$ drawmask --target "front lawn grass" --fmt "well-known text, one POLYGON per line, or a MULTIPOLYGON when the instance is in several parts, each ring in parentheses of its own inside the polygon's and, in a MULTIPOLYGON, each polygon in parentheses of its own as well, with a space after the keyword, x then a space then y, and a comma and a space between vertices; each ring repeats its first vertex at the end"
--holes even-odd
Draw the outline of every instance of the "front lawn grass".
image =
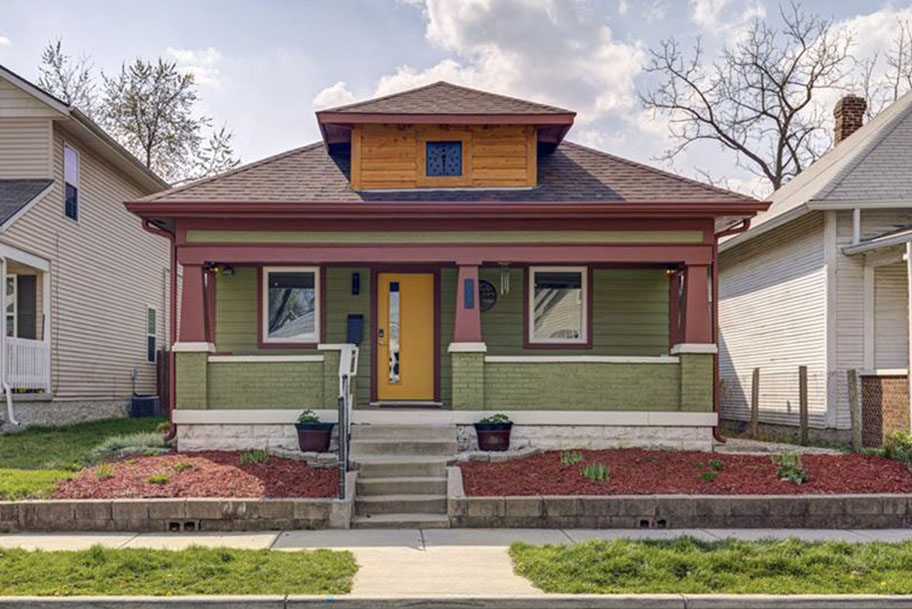
POLYGON ((68 479, 72 473, 67 471, 51 469, 45 470, 21 470, 0 468, 0 500, 7 501, 13 501, 31 498, 44 498, 50 495, 57 486, 58 481, 68 479))
POLYGON ((912 541, 897 544, 877 543, 807 542, 795 540, 772 540, 751 542, 732 540, 705 542, 687 536, 672 540, 593 540, 577 544, 535 546, 518 542, 509 549, 517 573, 529 579, 535 586, 548 593, 720 593, 743 594, 912 594, 912 541))
POLYGON ((282 551, 192 547, 181 551, 141 549, 107 549, 97 546, 88 550, 51 552, 0 549, 0 596, 149 595, 159 596, 182 595, 348 594, 357 566, 351 552, 324 550, 286 552, 282 551))
POLYGON ((132 419, 120 418, 83 423, 61 427, 31 427, 21 432, 0 436, 0 468, 23 469, 73 469, 87 465, 93 458, 92 451, 107 438, 111 436, 141 432, 153 432, 165 418, 142 418, 132 419))

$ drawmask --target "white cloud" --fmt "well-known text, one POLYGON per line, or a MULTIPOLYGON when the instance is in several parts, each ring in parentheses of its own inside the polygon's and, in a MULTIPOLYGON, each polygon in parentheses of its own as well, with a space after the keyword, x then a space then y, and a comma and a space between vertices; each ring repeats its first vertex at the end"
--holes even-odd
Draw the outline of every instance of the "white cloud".
POLYGON ((167 47, 166 52, 177 64, 179 68, 193 74, 198 85, 205 88, 218 88, 224 83, 218 66, 222 59, 222 54, 216 49, 212 47, 198 50, 186 49, 178 49, 167 47))
POLYGON ((643 18, 648 22, 663 20, 666 15, 668 7, 667 4, 659 0, 655 0, 643 13, 643 18))
POLYGON ((427 21, 426 37, 431 44, 453 55, 425 69, 405 64, 379 79, 375 93, 382 95, 440 80, 557 105, 579 111, 578 122, 585 123, 611 112, 627 111, 637 103, 633 79, 641 71, 646 56, 640 43, 615 40, 600 4, 590 0, 571 2, 564 0, 467 0, 463 3, 444 0, 426 0, 424 16, 427 21))
POLYGON ((620 0, 618 4, 618 13, 621 15, 626 15, 630 8, 628 0, 620 0))
POLYGON ((730 40, 735 40, 740 36, 751 21, 764 18, 766 14, 763 4, 756 0, 749 4, 734 6, 731 0, 690 0, 691 10, 691 20, 706 32, 715 35, 722 34, 730 40))
POLYGON ((8 46, 12 44, 12 42, 9 37, 4 36, 0 36, 0 46, 8 46))
POLYGON ((322 90, 314 97, 313 102, 314 107, 318 109, 338 106, 348 104, 356 101, 355 95, 347 89, 346 81, 338 81, 333 85, 322 90))

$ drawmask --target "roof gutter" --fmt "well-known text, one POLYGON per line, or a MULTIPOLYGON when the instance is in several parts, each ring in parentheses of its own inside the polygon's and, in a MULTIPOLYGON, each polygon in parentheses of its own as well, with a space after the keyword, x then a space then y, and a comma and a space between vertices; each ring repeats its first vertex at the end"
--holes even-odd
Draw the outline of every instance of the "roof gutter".
MULTIPOLYGON (((152 225, 149 220, 143 218, 142 225, 143 229, 154 235, 165 237, 170 243, 170 267, 169 271, 170 279, 169 312, 169 352, 177 340, 177 247, 174 233, 152 225)), ((175 376, 176 364, 173 352, 168 356, 169 372, 169 428, 164 438, 165 442, 173 439, 177 433, 177 427, 173 416, 176 399, 176 381, 175 376)))

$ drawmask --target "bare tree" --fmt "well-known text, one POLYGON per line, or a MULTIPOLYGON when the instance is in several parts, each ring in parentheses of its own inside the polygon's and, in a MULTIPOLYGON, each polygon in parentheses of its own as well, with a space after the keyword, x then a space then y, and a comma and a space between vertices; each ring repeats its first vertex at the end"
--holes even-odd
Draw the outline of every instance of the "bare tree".
POLYGON ((90 117, 94 116, 96 103, 96 87, 92 72, 93 67, 88 57, 83 56, 75 60, 63 52, 61 40, 54 42, 49 42, 43 50, 39 70, 40 75, 38 81, 39 86, 66 103, 76 107, 90 117))
POLYGON ((231 145, 232 135, 224 126, 205 141, 203 131, 211 126, 211 118, 195 115, 194 108, 199 99, 193 74, 180 72, 175 63, 158 59, 156 63, 138 59, 128 65, 122 65, 119 73, 112 77, 104 75, 103 124, 122 145, 132 152, 148 167, 172 183, 181 182, 218 172, 238 164, 231 145))
POLYGON ((908 20, 896 20, 897 31, 891 43, 885 50, 877 52, 872 56, 859 61, 859 74, 853 86, 867 99, 866 119, 871 119, 888 106, 896 101, 904 94, 912 89, 912 23, 908 20))
POLYGON ((670 121, 673 144, 661 157, 671 161, 694 143, 709 142, 736 153, 739 165, 762 177, 775 190, 803 170, 829 147, 831 139, 827 115, 811 102, 821 90, 841 88, 852 65, 849 51, 852 41, 850 33, 832 28, 832 22, 804 12, 798 4, 780 7, 781 29, 758 19, 754 20, 745 35, 724 49, 716 61, 705 64, 702 45, 699 39, 691 52, 685 52, 674 38, 664 40, 653 51, 646 71, 658 78, 653 87, 639 94, 646 109, 666 114, 670 121))

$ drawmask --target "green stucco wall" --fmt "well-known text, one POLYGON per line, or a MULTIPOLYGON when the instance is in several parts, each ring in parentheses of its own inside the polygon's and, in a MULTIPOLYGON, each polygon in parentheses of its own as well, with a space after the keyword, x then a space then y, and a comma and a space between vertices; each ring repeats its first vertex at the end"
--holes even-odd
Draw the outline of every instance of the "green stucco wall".
POLYGON ((268 408, 329 408, 334 406, 331 400, 327 401, 324 395, 324 362, 266 362, 262 363, 240 362, 210 362, 208 369, 208 398, 209 408, 245 409, 268 408))
MULTIPOLYGON (((307 354, 328 353, 314 350, 290 349, 260 349, 257 344, 257 268, 238 266, 232 276, 218 275, 216 285, 216 348, 219 353, 230 353, 235 355, 272 354, 307 354)), ((370 370, 370 341, 372 334, 370 315, 371 283, 371 273, 369 268, 328 267, 323 269, 326 292, 324 300, 326 321, 326 336, 320 341, 326 343, 343 343, 346 338, 346 319, 349 314, 362 314, 365 320, 364 339, 360 351, 356 401, 363 404, 369 402, 370 370), (352 273, 360 273, 360 288, 358 296, 351 294, 352 273)))

